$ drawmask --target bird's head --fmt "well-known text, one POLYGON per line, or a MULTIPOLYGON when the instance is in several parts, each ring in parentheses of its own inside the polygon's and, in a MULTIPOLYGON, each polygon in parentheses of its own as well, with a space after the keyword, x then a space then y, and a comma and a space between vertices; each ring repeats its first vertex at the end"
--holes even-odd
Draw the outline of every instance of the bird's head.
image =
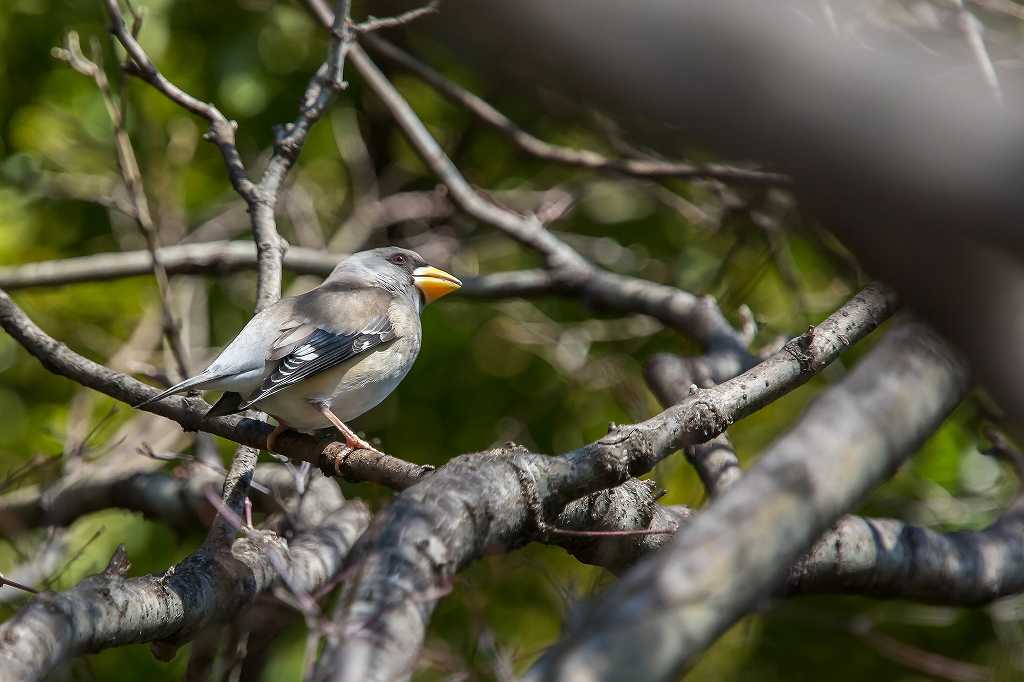
POLYGON ((430 303, 460 288, 462 284, 460 280, 447 272, 431 266, 415 251, 397 247, 384 247, 356 253, 340 263, 325 280, 324 284, 338 283, 360 286, 375 286, 400 294, 421 294, 424 303, 430 303))

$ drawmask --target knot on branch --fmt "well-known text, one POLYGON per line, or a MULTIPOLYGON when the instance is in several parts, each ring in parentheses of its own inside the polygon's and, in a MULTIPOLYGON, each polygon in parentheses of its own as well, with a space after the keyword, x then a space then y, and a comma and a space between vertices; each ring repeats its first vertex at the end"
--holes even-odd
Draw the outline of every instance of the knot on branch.
POLYGON ((540 540, 546 541, 551 531, 545 517, 544 507, 542 503, 535 479, 532 472, 528 470, 529 463, 513 461, 512 466, 518 480, 528 514, 527 518, 533 522, 535 532, 540 540))
POLYGON ((604 473, 604 478, 613 485, 617 485, 630 477, 631 464, 642 466, 654 458, 654 446, 642 431, 632 426, 621 427, 611 422, 608 434, 597 443, 594 452, 597 465, 604 473))
POLYGON ((729 425, 729 421, 715 404, 707 400, 697 399, 686 411, 681 423, 691 443, 702 443, 725 431, 729 425))
POLYGON ((209 128, 202 136, 204 140, 221 144, 234 144, 235 133, 238 127, 237 121, 228 119, 216 118, 210 121, 209 128))
POLYGON ((633 479, 633 486, 628 484, 591 493, 586 499, 587 521, 596 529, 614 528, 622 509, 629 509, 638 516, 637 527, 643 527, 650 524, 654 517, 654 502, 664 493, 654 481, 633 479))
POLYGON ((131 566, 127 553, 126 548, 124 544, 119 544, 115 550, 103 572, 104 576, 111 578, 120 578, 126 576, 131 566))
POLYGON ((813 354, 809 352, 814 339, 815 327, 811 326, 805 333, 784 345, 782 350, 791 356, 799 363, 801 372, 804 373, 810 372, 813 368, 814 360, 813 354))
POLYGON ((282 125, 275 125, 273 129, 274 149, 276 153, 284 157, 290 161, 295 161, 298 157, 301 147, 301 137, 292 134, 296 131, 296 125, 290 122, 282 125))

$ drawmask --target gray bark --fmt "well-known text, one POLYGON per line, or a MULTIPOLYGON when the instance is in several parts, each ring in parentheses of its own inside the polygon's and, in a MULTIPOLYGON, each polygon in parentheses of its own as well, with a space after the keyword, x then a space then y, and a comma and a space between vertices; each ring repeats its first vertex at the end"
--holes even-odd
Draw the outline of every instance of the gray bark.
POLYGON ((130 643, 157 642, 172 650, 211 623, 229 621, 279 578, 269 553, 277 553, 288 567, 290 583, 310 593, 339 575, 346 554, 369 520, 367 510, 359 503, 349 503, 329 516, 320 526, 297 535, 289 544, 270 532, 236 540, 226 552, 206 545, 165 573, 127 579, 128 564, 122 548, 104 573, 86 579, 67 592, 41 594, 0 627, 0 671, 4 680, 15 682, 42 679, 50 670, 74 656, 130 643))
POLYGON ((967 367, 944 341, 918 324, 904 324, 891 330, 877 347, 839 384, 823 392, 791 430, 770 446, 746 475, 684 528, 660 553, 641 563, 591 605, 586 616, 526 675, 528 680, 585 680, 638 678, 648 680, 673 680, 711 642, 782 583, 790 567, 824 530, 875 486, 886 479, 935 429, 960 400, 967 386, 967 367))
POLYGON ((389 680, 410 676, 432 609, 457 571, 492 547, 515 548, 534 538, 550 538, 550 524, 568 503, 590 493, 616 486, 651 469, 657 462, 681 447, 707 441, 733 422, 799 385, 838 356, 841 351, 868 333, 891 313, 895 301, 885 288, 874 286, 866 289, 830 318, 751 370, 714 388, 694 391, 685 401, 644 422, 612 429, 605 438, 558 457, 546 457, 514 446, 458 457, 401 494, 378 516, 353 553, 352 575, 334 616, 336 626, 317 665, 317 680, 389 680))

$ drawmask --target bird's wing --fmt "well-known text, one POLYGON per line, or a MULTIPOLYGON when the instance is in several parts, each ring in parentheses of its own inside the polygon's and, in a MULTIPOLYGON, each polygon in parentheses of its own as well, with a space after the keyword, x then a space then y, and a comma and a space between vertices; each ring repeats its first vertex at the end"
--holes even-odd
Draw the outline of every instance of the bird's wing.
POLYGON ((255 403, 318 373, 339 365, 379 345, 389 342, 398 337, 386 314, 375 317, 357 331, 328 330, 321 327, 312 327, 312 332, 306 333, 311 327, 307 322, 285 329, 268 353, 268 360, 280 359, 279 364, 266 378, 260 388, 246 398, 239 408, 244 409, 255 403))

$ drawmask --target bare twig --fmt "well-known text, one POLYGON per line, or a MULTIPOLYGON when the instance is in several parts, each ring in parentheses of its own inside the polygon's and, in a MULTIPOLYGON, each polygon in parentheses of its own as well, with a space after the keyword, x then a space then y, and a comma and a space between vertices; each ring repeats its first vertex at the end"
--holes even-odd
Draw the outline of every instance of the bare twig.
POLYGON ((437 12, 440 0, 433 0, 427 5, 407 11, 395 16, 378 18, 371 15, 365 20, 354 25, 354 30, 360 34, 372 33, 372 32, 405 26, 423 17, 437 12))
POLYGON ((528 680, 634 676, 654 680, 673 679, 705 647, 785 579, 789 567, 816 537, 876 484, 889 476, 935 429, 960 400, 967 388, 968 372, 962 360, 944 341, 918 324, 896 326, 843 381, 820 394, 798 423, 765 451, 754 468, 679 533, 655 556, 635 567, 594 604, 560 643, 551 649, 526 676, 528 680))
POLYGON ((0 587, 7 586, 31 594, 38 594, 38 590, 9 579, 1 575, 0 576, 0 587))
POLYGON ((467 214, 494 227, 542 256, 558 290, 564 293, 571 293, 595 304, 650 314, 691 336, 711 351, 721 361, 715 370, 723 376, 732 376, 753 363, 741 336, 728 322, 711 297, 699 297, 680 290, 604 271, 589 262, 542 224, 536 216, 523 216, 490 202, 472 188, 401 95, 357 44, 351 51, 352 62, 370 87, 382 100, 421 159, 447 187, 454 202, 467 214))
POLYGON ((484 100, 450 80, 435 70, 386 40, 374 35, 360 35, 360 42, 370 49, 410 71, 454 103, 464 108, 482 121, 504 134, 521 150, 542 160, 593 170, 651 178, 665 177, 704 178, 740 184, 788 185, 789 180, 786 175, 719 164, 697 164, 649 159, 627 158, 610 158, 589 150, 582 150, 551 144, 532 135, 484 100))
POLYGON ((104 0, 111 24, 110 31, 124 48, 130 61, 126 67, 130 73, 143 79, 180 107, 206 120, 209 124, 209 129, 204 137, 218 146, 224 159, 230 181, 240 196, 250 204, 255 199, 255 187, 246 174, 246 170, 235 143, 235 131, 237 124, 228 118, 214 105, 197 99, 166 79, 152 62, 137 40, 135 34, 126 24, 118 0, 104 0))
POLYGON ((235 122, 228 120, 214 105, 202 102, 167 80, 157 69, 127 26, 117 0, 105 0, 111 23, 111 31, 127 52, 129 59, 126 69, 146 81, 178 105, 208 121, 210 125, 206 137, 218 145, 224 158, 232 185, 248 205, 259 259, 256 311, 261 310, 275 302, 280 296, 283 257, 288 245, 277 232, 275 210, 284 180, 296 162, 311 128, 321 117, 345 85, 342 76, 346 55, 352 40, 348 18, 349 0, 340 0, 337 14, 338 20, 332 24, 332 34, 327 58, 309 82, 300 104, 298 118, 275 131, 274 150, 258 183, 251 181, 235 144, 235 122))
POLYGON ((984 26, 970 11, 963 0, 950 0, 957 9, 959 24, 984 80, 998 103, 1003 104, 1003 92, 993 63, 987 49, 984 38, 984 26))
POLYGON ((76 71, 94 80, 104 102, 113 127, 118 164, 124 184, 128 191, 132 208, 132 214, 144 237, 152 264, 152 270, 157 285, 164 334, 176 362, 179 378, 189 377, 189 366, 186 349, 181 337, 181 330, 175 318, 171 304, 169 279, 159 254, 159 231, 153 220, 134 148, 125 126, 125 112, 113 91, 100 60, 102 54, 98 46, 94 46, 92 61, 82 53, 77 33, 71 31, 67 36, 65 49, 55 48, 53 52, 54 56, 66 62, 76 71))

